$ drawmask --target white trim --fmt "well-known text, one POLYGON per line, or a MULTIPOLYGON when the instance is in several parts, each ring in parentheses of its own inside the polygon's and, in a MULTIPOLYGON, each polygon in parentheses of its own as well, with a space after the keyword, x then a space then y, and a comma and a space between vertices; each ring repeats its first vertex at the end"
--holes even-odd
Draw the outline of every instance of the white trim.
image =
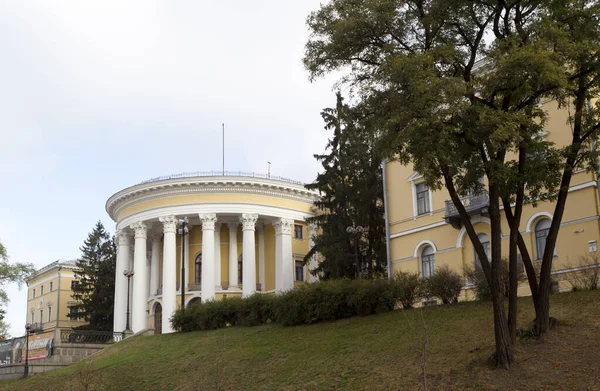
POLYGON ((431 188, 423 181, 415 182, 416 179, 411 181, 412 185, 413 201, 413 219, 423 216, 428 215, 433 215, 433 208, 432 199, 433 194, 431 188), (424 182, 427 187, 428 191, 429 211, 422 214, 418 214, 417 196, 416 191, 416 186, 424 182))
POLYGON ((419 255, 419 250, 421 246, 427 245, 431 246, 433 248, 434 254, 437 253, 437 249, 434 243, 428 240, 424 240, 420 242, 419 242, 415 248, 414 255, 413 257, 416 258, 420 258, 419 255))
MULTIPOLYGON (((477 215, 472 217, 471 218, 471 222, 473 226, 478 223, 482 223, 486 224, 491 225, 491 220, 488 218, 483 216, 477 215)), ((466 228, 463 226, 459 232, 456 243, 456 248, 463 248, 464 238, 464 237, 466 233, 466 228)))
POLYGON ((442 222, 439 222, 423 226, 408 230, 397 233, 390 235, 390 239, 400 237, 414 233, 433 228, 440 226, 442 226, 448 224, 444 221, 440 221, 442 222))
POLYGON ((596 186, 596 182, 594 181, 588 181, 574 186, 570 186, 568 192, 576 191, 590 187, 594 187, 596 186))
POLYGON ((423 175, 418 172, 415 171, 409 176, 407 180, 410 182, 414 182, 415 181, 423 178, 423 175))
POLYGON ((194 293, 190 297, 185 299, 185 307, 187 308, 191 300, 198 298, 202 302, 201 291, 194 291, 194 293))
POLYGON ((531 227, 533 223, 541 217, 546 217, 550 219, 552 222, 553 217, 551 213, 545 212, 538 212, 534 214, 528 219, 526 226, 526 233, 531 233, 531 227))
POLYGON ((231 214, 241 215, 243 213, 250 213, 257 214, 261 217, 285 218, 295 220, 301 220, 315 216, 311 213, 308 213, 286 208, 271 206, 251 204, 233 203, 204 203, 200 204, 173 205, 155 208, 130 215, 118 222, 116 227, 117 231, 127 227, 135 222, 156 219, 162 216, 174 215, 178 216, 191 215, 195 215, 204 213, 231 214))
POLYGON ((152 300, 150 307, 149 316, 154 316, 155 314, 154 307, 155 309, 155 304, 157 304, 157 303, 161 305, 162 308, 163 304, 162 306, 162 300, 156 298, 152 300))

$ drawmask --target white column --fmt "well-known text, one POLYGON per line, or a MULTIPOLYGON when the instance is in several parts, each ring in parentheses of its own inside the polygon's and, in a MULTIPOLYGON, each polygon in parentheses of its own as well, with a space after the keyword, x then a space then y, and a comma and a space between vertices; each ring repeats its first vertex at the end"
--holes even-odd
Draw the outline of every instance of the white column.
POLYGON ((217 291, 222 289, 221 283, 222 279, 221 272, 221 230, 222 222, 216 222, 215 226, 214 241, 215 275, 215 283, 217 291))
POLYGON ((159 274, 160 242, 160 235, 154 235, 152 238, 152 249, 151 260, 150 283, 150 296, 156 295, 159 287, 159 274))
POLYGON ((234 288, 238 288, 239 284, 238 279, 238 267, 237 260, 238 256, 237 251, 237 231, 238 223, 237 222, 233 223, 228 223, 229 235, 229 289, 234 288))
POLYGON ((126 326, 127 289, 127 279, 124 275, 123 272, 129 268, 130 240, 130 235, 122 229, 117 232, 117 239, 118 243, 116 265, 115 285, 114 308, 114 313, 113 330, 116 332, 121 332, 125 330, 126 326))
POLYGON ((258 233, 258 251, 259 273, 259 283, 261 287, 261 291, 265 291, 265 269, 264 260, 265 262, 264 253, 264 225, 261 223, 256 225, 256 229, 258 233))
POLYGON ((255 214, 243 214, 240 218, 243 228, 243 264, 242 268, 243 278, 242 296, 246 297, 250 296, 256 292, 256 262, 255 225, 259 215, 255 214))
POLYGON ((175 216, 159 217, 159 222, 163 223, 164 235, 163 260, 163 284, 162 307, 162 334, 174 332, 168 319, 172 316, 176 309, 176 232, 178 220, 175 216))
POLYGON ((293 224, 293 220, 281 218, 273 223, 276 235, 276 290, 280 293, 294 288, 293 271, 292 246, 291 231, 293 224))
MULTIPOLYGON (((315 282, 319 280, 319 275, 312 275, 311 271, 315 270, 318 266, 318 255, 316 252, 311 258, 309 265, 309 277, 311 282, 315 282)), ((314 240, 316 233, 317 225, 314 223, 308 223, 308 229, 309 251, 312 250, 315 244, 314 240)))
POLYGON ((147 289, 146 285, 148 281, 146 262, 147 256, 147 226, 142 222, 136 222, 129 227, 135 232, 134 257, 134 274, 133 278, 134 284, 133 289, 132 312, 132 322, 131 326, 134 333, 141 331, 147 328, 147 289))
POLYGON ((216 219, 216 213, 209 213, 207 214, 199 214, 199 217, 202 222, 202 270, 201 279, 202 301, 205 302, 215 299, 215 267, 214 246, 215 242, 214 235, 216 219))

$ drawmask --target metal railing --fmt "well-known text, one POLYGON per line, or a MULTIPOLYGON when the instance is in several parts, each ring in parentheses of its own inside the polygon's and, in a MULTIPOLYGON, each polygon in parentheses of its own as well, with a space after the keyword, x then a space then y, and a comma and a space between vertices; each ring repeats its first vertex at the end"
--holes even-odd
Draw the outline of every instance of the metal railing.
MULTIPOLYGON (((460 198, 461 201, 465 208, 467 212, 471 212, 487 207, 489 202, 488 199, 488 195, 485 191, 478 194, 468 195, 460 198)), ((458 216, 459 214, 457 209, 452 200, 445 200, 445 216, 447 217, 458 216)))
POLYGON ((124 339, 123 332, 102 331, 88 330, 74 330, 62 329, 60 334, 61 342, 68 343, 78 343, 101 344, 112 344, 120 341, 124 339))
POLYGON ((264 179, 279 181, 304 186, 303 182, 298 181, 278 176, 251 172, 235 171, 200 171, 196 172, 189 172, 157 177, 141 182, 138 185, 150 183, 165 180, 183 178, 206 177, 246 177, 264 179))

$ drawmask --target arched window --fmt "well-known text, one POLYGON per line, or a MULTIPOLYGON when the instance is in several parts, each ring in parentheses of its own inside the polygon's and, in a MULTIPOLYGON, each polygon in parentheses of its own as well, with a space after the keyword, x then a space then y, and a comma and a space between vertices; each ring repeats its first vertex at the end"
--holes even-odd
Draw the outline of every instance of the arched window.
POLYGON ((435 258, 434 251, 432 246, 427 246, 423 248, 421 254, 421 258, 422 276, 425 278, 430 276, 434 274, 435 268, 435 258))
MULTIPOLYGON (((489 262, 491 262, 491 254, 490 241, 488 235, 484 233, 480 233, 481 234, 478 234, 479 241, 481 242, 489 262)), ((481 262, 477 253, 474 247, 473 252, 474 250, 474 261, 475 269, 477 270, 481 270, 481 262)))
POLYGON ((536 249, 537 259, 540 260, 544 257, 543 256, 547 238, 551 224, 551 220, 547 219, 541 219, 535 226, 535 231, 536 249))
POLYGON ((239 284, 242 284, 243 282, 243 254, 240 254, 239 258, 238 259, 238 278, 239 284))
POLYGON ((198 254, 195 260, 195 282, 196 286, 201 284, 202 266, 202 253, 201 253, 199 254, 198 254))

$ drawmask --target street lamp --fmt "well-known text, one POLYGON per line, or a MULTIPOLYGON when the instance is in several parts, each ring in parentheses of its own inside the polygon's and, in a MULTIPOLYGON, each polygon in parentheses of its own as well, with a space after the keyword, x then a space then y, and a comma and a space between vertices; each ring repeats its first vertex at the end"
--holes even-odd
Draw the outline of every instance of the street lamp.
POLYGON ((28 342, 30 331, 34 329, 33 328, 34 326, 30 323, 26 323, 25 327, 26 329, 26 354, 24 372, 24 378, 28 377, 29 368, 28 357, 29 346, 28 342))
POLYGON ((129 270, 125 270, 123 273, 127 278, 128 282, 127 299, 126 321, 126 330, 124 331, 130 331, 130 302, 130 280, 133 275, 134 275, 134 271, 133 270, 127 271, 129 270))
POLYGON ((178 233, 181 237, 181 260, 182 264, 181 275, 181 310, 184 311, 185 309, 185 235, 189 234, 188 223, 188 218, 179 219, 178 229, 178 233))
POLYGON ((354 240, 355 242, 355 253, 356 273, 357 279, 360 275, 360 265, 358 255, 358 249, 359 239, 361 235, 365 230, 366 229, 361 226, 349 226, 346 228, 346 232, 355 236, 354 240))

